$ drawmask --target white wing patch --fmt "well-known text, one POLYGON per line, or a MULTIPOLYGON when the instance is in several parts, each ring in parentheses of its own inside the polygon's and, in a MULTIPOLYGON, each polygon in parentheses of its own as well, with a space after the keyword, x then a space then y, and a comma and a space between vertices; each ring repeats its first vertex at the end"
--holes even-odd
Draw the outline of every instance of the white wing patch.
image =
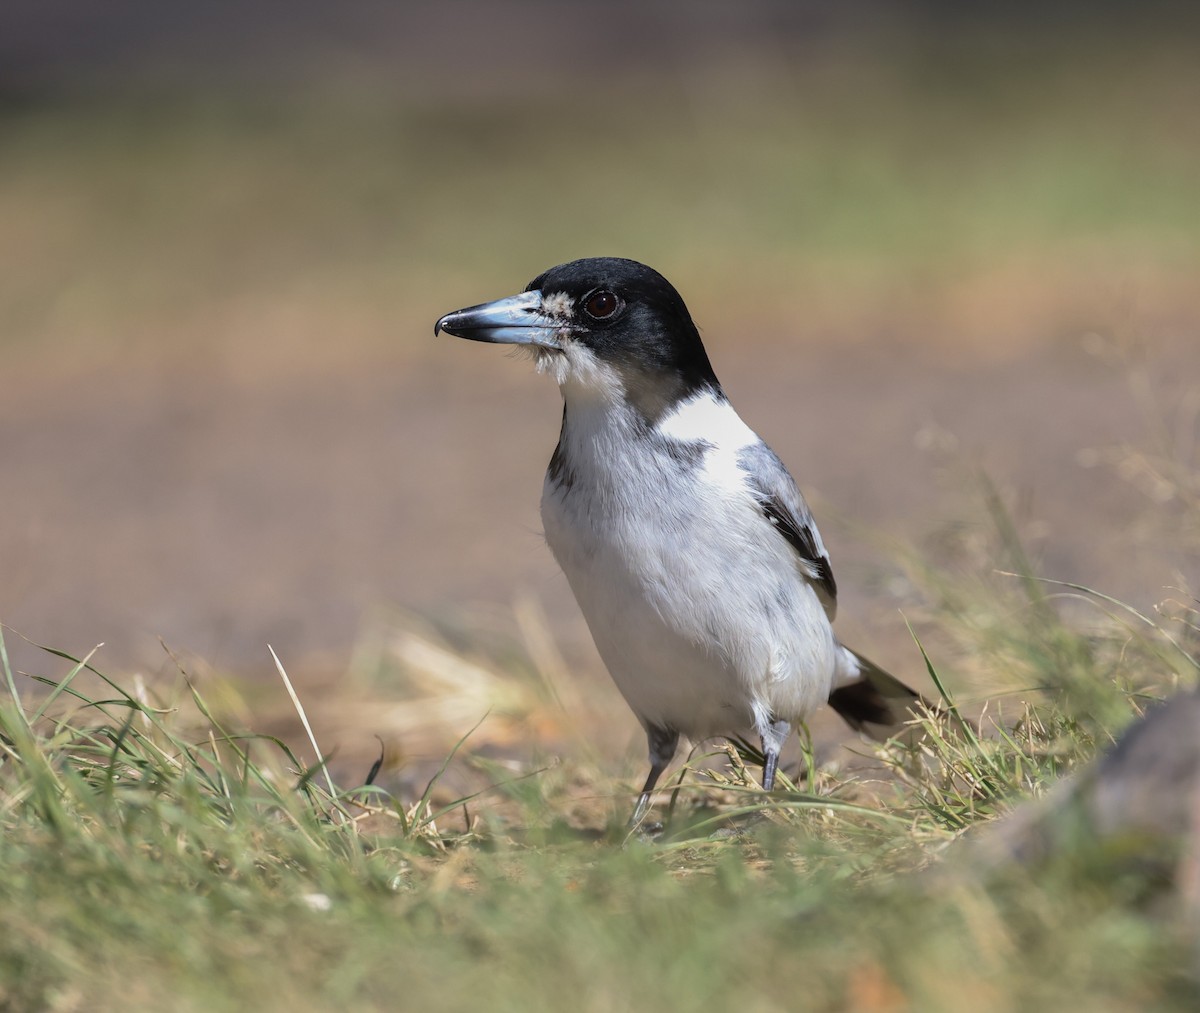
POLYGON ((735 452, 759 441, 758 437, 744 422, 725 398, 706 389, 685 401, 659 421, 657 428, 661 435, 685 442, 705 441, 724 451, 735 452))
POLYGON ((685 401, 661 420, 657 427, 659 434, 667 439, 688 443, 701 442, 708 444, 709 448, 704 456, 703 473, 711 485, 724 493, 738 496, 747 493, 746 476, 739 466, 739 454, 744 448, 760 443, 759 439, 724 398, 706 390, 685 401))

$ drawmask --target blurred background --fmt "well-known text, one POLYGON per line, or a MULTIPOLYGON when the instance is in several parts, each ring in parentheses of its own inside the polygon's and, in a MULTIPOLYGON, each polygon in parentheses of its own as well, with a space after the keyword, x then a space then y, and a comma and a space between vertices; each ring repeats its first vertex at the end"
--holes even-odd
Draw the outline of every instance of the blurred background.
MULTIPOLYGON (((344 757, 372 754, 375 733, 409 751, 442 749, 491 708, 521 718, 494 735, 530 741, 529 708, 491 677, 514 666, 535 672, 536 694, 581 695, 595 736, 641 748, 541 538, 536 505, 561 414, 554 385, 498 350, 431 334, 441 313, 517 291, 545 267, 584 255, 626 255, 658 267, 685 295, 734 404, 785 460, 814 504, 839 577, 843 638, 915 681, 921 672, 900 613, 922 620, 922 573, 986 574, 1013 565, 993 552, 985 475, 1041 574, 1091 585, 1145 609, 1195 584, 1200 535, 1179 491, 1194 478, 1200 390, 1200 18, 1176 4, 1007 5, 1002 13, 955 3, 665 2, 270 0, 179 5, 140 0, 9 0, 0 11, 0 503, 0 621, 31 640, 79 655, 104 642, 94 661, 110 675, 172 676, 177 665, 241 681, 251 724, 265 720, 270 642, 313 697, 318 726, 344 757)), ((52 676, 56 666, 9 632, 15 666, 52 676)))

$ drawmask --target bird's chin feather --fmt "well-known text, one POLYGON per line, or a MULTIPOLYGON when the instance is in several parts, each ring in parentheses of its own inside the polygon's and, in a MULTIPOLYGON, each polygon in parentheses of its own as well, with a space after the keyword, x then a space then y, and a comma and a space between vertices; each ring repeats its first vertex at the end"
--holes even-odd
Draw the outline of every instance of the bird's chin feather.
POLYGON ((550 374, 560 386, 565 380, 569 367, 567 356, 560 350, 534 345, 517 345, 512 348, 512 356, 533 361, 536 371, 540 374, 550 374))

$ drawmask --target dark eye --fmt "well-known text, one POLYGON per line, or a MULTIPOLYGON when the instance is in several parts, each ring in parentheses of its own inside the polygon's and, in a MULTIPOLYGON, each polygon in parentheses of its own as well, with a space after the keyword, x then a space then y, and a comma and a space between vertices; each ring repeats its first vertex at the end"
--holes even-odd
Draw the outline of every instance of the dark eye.
POLYGON ((604 319, 612 316, 620 308, 620 299, 613 293, 606 290, 600 290, 590 295, 584 305, 585 311, 592 317, 596 319, 604 319))

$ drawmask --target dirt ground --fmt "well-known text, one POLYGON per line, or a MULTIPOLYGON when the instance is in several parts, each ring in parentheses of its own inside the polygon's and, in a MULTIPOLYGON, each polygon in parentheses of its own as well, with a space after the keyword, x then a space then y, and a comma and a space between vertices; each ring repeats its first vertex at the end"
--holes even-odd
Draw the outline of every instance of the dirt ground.
MULTIPOLYGON (((52 366, 11 377, 0 409, 5 487, 3 614, 8 625, 41 642, 79 651, 104 641, 103 660, 112 669, 161 667, 160 639, 221 669, 264 668, 267 642, 296 659, 344 657, 374 609, 395 607, 435 615, 480 601, 504 602, 527 590, 572 628, 574 607, 540 536, 537 509, 542 473, 557 436, 559 401, 554 385, 500 351, 432 335, 419 356, 321 371, 233 377, 189 364, 56 380, 52 366)), ((889 612, 882 578, 895 568, 872 541, 879 536, 935 547, 947 524, 986 523, 970 471, 980 468, 1003 490, 1045 575, 1095 586, 1144 607, 1158 599, 1184 563, 1143 524, 1148 500, 1133 469, 1109 467, 1106 450, 1148 442, 1159 419, 1144 418, 1128 367, 1101 360, 1083 340, 1039 349, 1008 361, 949 365, 913 348, 796 349, 760 347, 751 336, 735 341, 710 340, 720 375, 741 413, 779 452, 815 504, 843 590, 842 621, 863 639, 889 612)), ((1149 363, 1165 413, 1183 396, 1200 354, 1193 346, 1158 349, 1149 363)))
MULTIPOLYGON (((545 4, 356 6, 332 31, 324 5, 266 6, 248 23, 239 4, 185 16, 130 1, 97 18, 75 2, 16 5, 0 38, 0 116, 10 116, 18 155, 0 166, 2 395, 0 399, 0 623, 35 642, 94 658, 104 672, 172 681, 176 665, 159 640, 192 671, 233 676, 253 698, 245 720, 293 732, 266 645, 271 644, 308 693, 321 736, 356 763, 405 735, 434 757, 478 718, 468 694, 438 721, 384 713, 397 690, 362 660, 413 624, 514 637, 522 602, 537 602, 564 668, 577 676, 591 736, 625 744, 637 738, 539 533, 538 497, 561 414, 553 384, 499 351, 431 334, 439 314, 520 288, 558 252, 639 255, 680 283, 732 401, 789 466, 813 504, 838 577, 842 638, 918 684, 923 676, 901 613, 919 621, 923 592, 906 561, 953 574, 1012 565, 988 554, 990 526, 979 476, 993 481, 1040 573, 1097 588, 1144 609, 1200 581, 1181 490, 1196 472, 1200 317, 1196 296, 1195 139, 1188 133, 1199 77, 1181 34, 1136 33, 1090 18, 1086 46, 1069 22, 993 24, 942 17, 935 5, 828 16, 820 5, 701 5, 695 19, 668 5, 620 4, 600 26, 584 4, 559 17, 545 4)), ((10 632, 7 645, 16 668, 53 677, 66 669, 10 632)))
MULTIPOLYGON (((542 603, 554 637, 591 696, 590 709, 617 722, 607 734, 621 744, 637 737, 601 670, 565 585, 540 537, 537 507, 542 472, 556 436, 560 403, 552 383, 497 350, 433 335, 418 355, 350 367, 234 376, 189 364, 56 380, 53 370, 31 368, 8 388, 0 408, 6 493, 0 613, 9 627, 39 642, 81 654, 103 641, 96 661, 106 673, 173 673, 159 640, 204 669, 273 680, 268 643, 313 695, 317 727, 358 764, 376 750, 371 710, 389 695, 345 680, 357 647, 402 613, 457 621, 479 609, 504 618, 522 594, 542 603)), ((1087 340, 1050 344, 1015 358, 951 365, 915 348, 796 349, 758 343, 749 334, 736 341, 709 340, 717 369, 742 414, 775 446, 816 505, 842 591, 839 627, 846 640, 921 682, 899 609, 913 607, 914 594, 891 551, 909 546, 935 565, 962 566, 954 547, 967 530, 989 526, 972 473, 984 468, 1003 492, 1044 575, 1093 586, 1148 609, 1196 560, 1182 555, 1169 520, 1171 502, 1156 502, 1128 455, 1108 452, 1150 435, 1129 366, 1105 360, 1087 340)), ((1156 349, 1146 364, 1166 409, 1179 403, 1197 369, 1198 343, 1156 349)), ((48 674, 60 667, 8 637, 17 666, 48 674)), ((428 748, 452 731, 444 726, 417 737, 428 748)), ((273 703, 264 712, 292 728, 273 703)))

